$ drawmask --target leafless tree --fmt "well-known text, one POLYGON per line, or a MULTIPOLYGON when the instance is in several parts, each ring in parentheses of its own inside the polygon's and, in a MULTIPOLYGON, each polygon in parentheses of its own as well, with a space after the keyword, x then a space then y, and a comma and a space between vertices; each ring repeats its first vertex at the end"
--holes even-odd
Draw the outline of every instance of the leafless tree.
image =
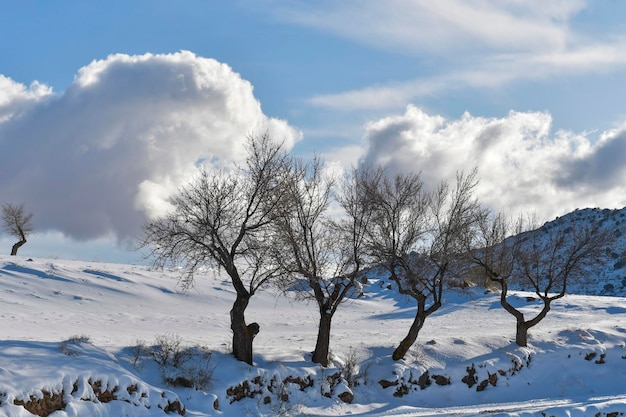
POLYGON ((599 225, 581 227, 576 230, 556 227, 544 227, 533 230, 532 221, 526 225, 522 217, 513 223, 500 214, 495 216, 487 215, 481 220, 480 235, 484 246, 472 252, 473 261, 483 268, 488 278, 497 283, 501 288, 500 300, 502 307, 516 318, 516 343, 520 346, 528 346, 528 330, 544 319, 550 310, 552 302, 563 297, 567 293, 568 282, 585 274, 585 267, 602 257, 612 238, 608 232, 601 230, 599 225), (543 305, 540 311, 532 318, 527 320, 523 312, 511 305, 508 300, 509 286, 512 280, 531 286, 543 305))
POLYGON ((17 204, 5 203, 2 207, 2 218, 4 230, 11 235, 19 239, 19 241, 12 246, 11 253, 12 256, 17 255, 18 249, 26 243, 27 243, 27 237, 33 230, 32 222, 33 214, 25 211, 24 204, 17 204))
POLYGON ((275 226, 278 245, 274 245, 274 256, 282 266, 286 277, 282 284, 283 288, 294 288, 298 297, 313 299, 317 305, 320 315, 317 339, 312 361, 326 367, 329 362, 330 336, 332 319, 339 306, 352 291, 363 266, 360 249, 364 238, 366 217, 354 180, 345 184, 344 193, 338 197, 339 205, 344 209, 345 215, 340 219, 332 219, 327 212, 333 196, 333 188, 336 183, 336 179, 324 173, 322 161, 316 158, 309 163, 296 159, 292 166, 291 186, 289 187, 290 203, 275 226))
POLYGON ((372 219, 368 234, 368 253, 372 258, 373 262, 381 265, 388 271, 392 280, 397 284, 399 292, 415 299, 418 303, 416 316, 407 336, 393 354, 394 361, 403 358, 409 347, 414 343, 426 317, 438 309, 441 301, 440 295, 434 292, 439 288, 438 284, 433 288, 419 279, 416 253, 420 244, 426 239, 427 229, 426 215, 428 199, 423 190, 423 183, 418 174, 398 175, 390 179, 382 169, 377 169, 374 174, 364 177, 367 196, 372 212, 372 219), (432 295, 432 304, 427 308, 427 301, 432 295))
POLYGON ((277 235, 282 244, 275 246, 275 255, 289 279, 283 282, 283 288, 295 289, 299 297, 312 299, 316 302, 320 315, 316 345, 312 357, 313 362, 326 366, 329 362, 330 335, 332 319, 340 304, 353 292, 356 281, 364 265, 362 247, 369 213, 364 208, 356 179, 357 171, 344 183, 342 192, 337 196, 337 201, 344 211, 344 215, 338 219, 331 219, 327 213, 336 180, 323 172, 322 161, 316 158, 312 162, 306 163, 300 160, 294 161, 290 191, 290 205, 276 225, 277 235), (298 276, 303 279, 297 282, 298 276))
POLYGON ((608 232, 600 229, 600 225, 592 225, 570 230, 556 227, 548 229, 544 227, 527 233, 526 239, 519 247, 516 272, 520 280, 531 285, 535 293, 543 303, 543 309, 533 318, 527 321, 520 311, 510 307, 505 309, 515 316, 517 322, 516 343, 521 346, 526 346, 528 329, 539 323, 547 314, 551 307, 551 302, 561 298, 566 294, 569 283, 585 274, 586 268, 591 263, 597 262, 606 253, 604 249, 610 244, 611 236, 608 232))
POLYGON ((270 255, 272 242, 270 227, 285 202, 286 189, 283 182, 290 165, 288 155, 265 134, 259 137, 250 137, 248 143, 248 156, 245 166, 233 171, 201 171, 198 177, 169 200, 173 208, 168 215, 148 223, 144 227, 143 247, 150 247, 150 255, 157 266, 182 263, 186 268, 185 285, 191 285, 198 268, 207 266, 219 268, 227 273, 236 292, 236 299, 230 312, 231 326, 233 333, 232 349, 236 359, 253 364, 252 342, 259 329, 258 323, 246 324, 245 311, 251 298, 260 287, 278 275, 280 271, 270 255))
POLYGON ((420 178, 417 174, 398 175, 391 179, 381 170, 375 175, 369 176, 369 183, 365 186, 373 212, 369 236, 369 253, 375 262, 385 267, 396 284, 400 293, 411 297, 417 301, 416 315, 407 335, 395 350, 392 356, 394 360, 402 359, 416 340, 426 318, 441 307, 444 283, 457 268, 456 264, 464 250, 462 243, 476 221, 478 205, 472 196, 476 183, 476 171, 468 175, 458 174, 455 189, 443 181, 437 189, 429 193, 425 192, 420 178))

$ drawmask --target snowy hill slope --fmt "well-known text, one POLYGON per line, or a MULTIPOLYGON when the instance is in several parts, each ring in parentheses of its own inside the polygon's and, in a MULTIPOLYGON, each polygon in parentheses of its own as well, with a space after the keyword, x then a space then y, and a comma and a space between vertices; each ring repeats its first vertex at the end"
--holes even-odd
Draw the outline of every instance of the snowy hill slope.
MULTIPOLYGON (((187 294, 177 290, 178 271, 159 271, 139 266, 0 256, 0 331, 4 336, 0 342, 0 416, 153 416, 185 414, 189 416, 295 415, 324 416, 353 414, 403 416, 458 415, 616 415, 626 411, 626 307, 622 298, 569 295, 560 301, 544 321, 532 330, 528 349, 514 345, 514 319, 500 308, 496 295, 477 290, 448 290, 442 308, 427 321, 416 345, 404 361, 394 362, 390 357, 393 347, 403 338, 414 315, 414 305, 394 293, 383 278, 373 278, 366 287, 365 296, 345 304, 336 315, 331 340, 334 367, 323 369, 309 361, 315 341, 317 317, 314 306, 279 297, 268 290, 254 296, 249 309, 248 320, 260 322, 261 331, 255 340, 255 367, 234 361, 229 353, 230 337, 228 313, 235 296, 228 282, 210 272, 199 276, 195 287, 187 294)), ((521 292, 512 302, 528 311, 538 306, 521 292)))
MULTIPOLYGON (((440 415, 573 415, 606 416, 626 412, 626 306, 623 298, 571 295, 557 302, 547 318, 531 331, 529 348, 519 348, 513 343, 515 321, 499 307, 497 295, 477 289, 446 291, 442 308, 427 320, 415 346, 404 361, 394 362, 390 356, 395 345, 404 337, 415 312, 413 303, 395 294, 383 277, 373 277, 366 286, 365 295, 342 306, 333 323, 331 342, 334 367, 323 369, 309 361, 316 337, 317 314, 313 305, 282 298, 268 290, 253 296, 247 318, 260 324, 261 331, 255 340, 255 367, 234 361, 230 354, 229 311, 235 296, 229 282, 209 271, 199 275, 195 287, 183 294, 176 285, 180 270, 160 271, 142 266, 0 256, 0 416, 156 416, 185 414, 189 416, 298 415, 316 416, 353 415, 427 416, 440 415)), ((519 292, 511 302, 529 312, 539 305, 519 292)))
MULTIPOLYGON (((549 231, 574 231, 595 226, 615 237, 613 241, 606 246, 603 258, 596 263, 588 267, 583 280, 572 280, 568 286, 568 292, 572 294, 589 295, 599 295, 626 296, 626 208, 618 210, 588 208, 571 212, 552 221, 546 223, 536 230, 524 233, 525 235, 535 234, 547 236, 549 231)), ((531 290, 513 279, 511 284, 513 288, 531 290)))

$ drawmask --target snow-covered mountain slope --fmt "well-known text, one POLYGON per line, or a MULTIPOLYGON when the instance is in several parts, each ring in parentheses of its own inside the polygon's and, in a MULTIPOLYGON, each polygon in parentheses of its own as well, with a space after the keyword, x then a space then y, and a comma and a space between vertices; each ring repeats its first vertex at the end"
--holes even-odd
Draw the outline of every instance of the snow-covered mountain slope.
MULTIPOLYGON (((555 302, 549 316, 530 331, 530 346, 524 349, 514 344, 515 320, 500 308, 497 295, 476 289, 446 291, 442 308, 427 320, 417 342, 404 361, 391 361, 392 348, 405 336, 416 309, 411 301, 398 296, 382 277, 373 277, 365 287, 365 295, 342 306, 334 318, 331 340, 334 366, 324 369, 310 362, 317 329, 316 307, 263 290, 252 298, 247 318, 260 324, 261 330, 255 340, 255 367, 235 361, 230 355, 229 311, 235 296, 229 282, 211 271, 198 275, 195 287, 183 294, 177 286, 180 270, 161 271, 142 266, 0 256, 0 412, 0 416, 30 416, 35 415, 67 416, 156 416, 185 414, 189 416, 301 415, 312 416, 355 415, 390 416, 493 415, 616 416, 626 411, 626 306, 623 298, 571 295, 555 302)), ((529 312, 540 306, 523 293, 514 293, 511 302, 529 312)))
POLYGON ((614 239, 606 244, 604 256, 591 265, 587 266, 583 279, 579 280, 572 279, 568 286, 568 292, 572 294, 626 296, 626 208, 618 210, 589 208, 574 211, 544 224, 537 230, 529 233, 536 233, 547 236, 549 231, 563 231, 576 233, 577 230, 598 226, 599 230, 608 232, 614 239))

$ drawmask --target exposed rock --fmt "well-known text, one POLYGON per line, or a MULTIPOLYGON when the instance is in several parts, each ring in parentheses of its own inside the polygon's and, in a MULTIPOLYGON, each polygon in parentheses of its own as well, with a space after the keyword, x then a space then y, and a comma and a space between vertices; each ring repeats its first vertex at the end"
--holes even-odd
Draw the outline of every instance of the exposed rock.
POLYGON ((393 395, 395 396, 393 397, 401 397, 409 393, 410 389, 407 385, 403 383, 404 384, 399 385, 395 391, 393 395))
POLYGON ((399 382, 397 381, 399 380, 390 381, 382 379, 381 380, 377 382, 380 384, 383 389, 385 389, 391 386, 397 386, 399 382))
POLYGON ((168 413, 175 412, 183 416, 186 414, 186 410, 179 400, 176 400, 172 402, 168 401, 166 406, 162 408, 164 412, 168 413))
POLYGON ((418 382, 418 384, 422 390, 431 385, 431 381, 428 370, 426 370, 419 378, 417 382, 418 382))
POLYGON ((299 385, 300 389, 300 391, 304 391, 305 389, 313 386, 314 382, 310 375, 305 376, 307 377, 296 377, 290 376, 286 377, 283 381, 283 383, 291 383, 299 385))
POLYGON ((475 375, 476 374, 476 370, 474 364, 472 364, 471 367, 466 367, 467 375, 462 378, 462 382, 468 385, 469 388, 473 388, 471 387, 476 384, 478 381, 475 375))
POLYGON ((435 381, 436 384, 442 386, 451 384, 451 379, 442 375, 433 375, 432 377, 435 381))
POLYGON ((348 391, 347 391, 340 393, 338 396, 343 402, 348 403, 352 403, 353 399, 354 401, 354 396, 352 392, 348 391))
POLYGON ((53 393, 43 390, 42 393, 42 398, 36 398, 32 395, 28 401, 14 399, 14 404, 18 406, 23 406, 29 413, 42 417, 46 417, 56 411, 63 410, 66 405, 63 400, 64 392, 57 393, 53 393))
POLYGON ((476 391, 478 392, 482 392, 481 391, 485 390, 489 383, 490 382, 486 379, 482 381, 478 384, 476 391))

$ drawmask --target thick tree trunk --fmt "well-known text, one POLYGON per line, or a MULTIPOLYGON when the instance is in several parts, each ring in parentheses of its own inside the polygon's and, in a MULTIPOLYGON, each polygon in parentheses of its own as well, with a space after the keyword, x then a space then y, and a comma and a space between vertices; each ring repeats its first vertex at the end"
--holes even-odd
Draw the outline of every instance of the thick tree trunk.
POLYGON ((546 317, 547 313, 550 311, 552 298, 546 297, 542 297, 542 301, 545 303, 540 313, 534 318, 530 320, 525 321, 524 316, 520 313, 516 316, 517 320, 516 335, 516 344, 523 347, 526 347, 528 343, 528 330, 532 327, 536 325, 542 320, 546 317))
POLYGON ((332 315, 323 311, 322 310, 320 317, 316 346, 313 354, 312 361, 319 364, 324 367, 328 366, 329 362, 329 348, 331 327, 332 315))
POLYGON ((253 340, 255 336, 259 331, 259 326, 256 322, 246 326, 245 317, 245 310, 249 302, 250 296, 248 295, 238 294, 230 313, 231 319, 231 328, 233 332, 233 340, 232 344, 233 354, 236 359, 247 363, 253 366, 253 340))
POLYGON ((22 246, 27 242, 26 239, 22 238, 19 242, 15 243, 12 247, 11 254, 11 256, 13 256, 17 255, 18 249, 22 246))
POLYGON ((502 306, 505 310, 516 318, 516 343, 518 346, 527 347, 528 329, 534 325, 526 321, 525 322, 524 314, 508 303, 507 297, 508 293, 508 283, 506 279, 493 280, 492 280, 501 284, 501 288, 500 301, 502 306))
POLYGON ((527 346, 528 332, 529 327, 527 323, 527 322, 523 321, 517 321, 516 332, 516 343, 518 346, 525 347, 527 346))
POLYGON ((393 360, 398 360, 403 359, 406 354, 411 347, 415 342, 418 336, 419 332, 423 326, 425 321, 426 316, 424 314, 422 308, 418 308, 418 310, 414 320, 407 335, 395 350, 392 356, 393 360))

